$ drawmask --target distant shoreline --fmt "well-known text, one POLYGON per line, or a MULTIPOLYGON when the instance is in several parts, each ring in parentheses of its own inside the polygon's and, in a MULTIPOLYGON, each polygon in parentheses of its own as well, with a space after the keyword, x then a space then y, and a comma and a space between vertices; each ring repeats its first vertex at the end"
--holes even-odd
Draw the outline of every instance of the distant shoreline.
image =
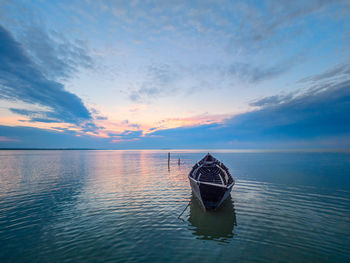
POLYGON ((105 149, 101 149, 85 148, 0 148, 0 150, 103 150, 105 149))
POLYGON ((157 149, 113 149, 103 148, 99 149, 93 148, 0 148, 0 151, 14 151, 18 150, 27 151, 25 150, 32 151, 90 151, 134 151, 163 151, 175 153, 180 152, 199 152, 197 153, 205 152, 238 153, 290 153, 305 152, 316 153, 332 152, 336 153, 337 152, 350 153, 350 148, 346 148, 338 149, 333 148, 305 149, 171 149, 167 148, 157 149))

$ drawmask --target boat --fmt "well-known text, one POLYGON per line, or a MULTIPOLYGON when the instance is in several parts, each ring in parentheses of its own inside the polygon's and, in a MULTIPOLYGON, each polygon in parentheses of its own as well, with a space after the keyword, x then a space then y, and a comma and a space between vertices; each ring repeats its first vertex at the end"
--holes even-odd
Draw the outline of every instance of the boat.
POLYGON ((208 153, 205 157, 194 165, 188 176, 192 190, 194 194, 201 204, 205 210, 213 210, 217 209, 230 194, 235 182, 227 167, 221 162, 208 153))

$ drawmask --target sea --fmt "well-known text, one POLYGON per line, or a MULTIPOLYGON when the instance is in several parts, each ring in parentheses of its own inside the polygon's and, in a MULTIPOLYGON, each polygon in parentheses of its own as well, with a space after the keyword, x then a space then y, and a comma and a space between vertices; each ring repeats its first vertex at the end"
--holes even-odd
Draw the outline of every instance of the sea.
POLYGON ((350 262, 350 151, 305 151, 301 150, 285 151, 250 150, 1 150, 0 155, 0 262, 205 262, 350 262), (208 151, 228 167, 236 182, 230 196, 217 211, 205 212, 191 192, 188 176, 191 167, 204 156, 208 151), (171 158, 168 165, 168 151, 171 158))

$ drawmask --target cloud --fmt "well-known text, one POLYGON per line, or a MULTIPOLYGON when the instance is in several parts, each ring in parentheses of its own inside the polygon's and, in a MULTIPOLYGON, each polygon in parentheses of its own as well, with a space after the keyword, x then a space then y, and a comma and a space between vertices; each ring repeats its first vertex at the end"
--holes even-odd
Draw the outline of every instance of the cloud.
POLYGON ((282 96, 274 101, 274 103, 268 104, 258 110, 240 115, 230 120, 227 124, 233 128, 237 127, 236 133, 240 134, 240 131, 247 131, 258 138, 264 137, 273 139, 274 136, 289 138, 311 138, 319 136, 324 136, 344 134, 349 134, 350 120, 347 113, 350 109, 350 82, 347 81, 321 90, 311 89, 299 95, 282 96))
POLYGON ((276 78, 290 70, 295 64, 299 63, 305 58, 300 54, 296 54, 273 65, 263 64, 256 64, 245 62, 235 62, 227 64, 216 63, 207 65, 194 64, 188 65, 174 63, 162 64, 156 64, 154 63, 146 68, 146 75, 143 81, 138 88, 129 92, 129 99, 134 102, 143 102, 148 103, 160 98, 165 97, 181 95, 187 95, 200 92, 204 90, 221 89, 221 88, 232 89, 237 83, 241 84, 241 82, 256 84, 266 80, 270 80, 276 78))
POLYGON ((118 142, 122 142, 135 141, 140 139, 143 133, 143 131, 141 130, 134 131, 130 130, 125 130, 124 132, 118 133, 109 133, 109 137, 110 135, 112 140, 111 142, 115 143, 118 142))
POLYGON ((350 64, 348 61, 347 63, 343 63, 339 64, 328 70, 320 74, 317 74, 303 79, 299 81, 299 83, 308 82, 318 82, 327 80, 335 78, 339 78, 340 80, 349 79, 350 73, 350 64))
POLYGON ((234 77, 247 82, 254 83, 260 82, 267 79, 271 79, 276 77, 284 73, 290 69, 291 65, 290 64, 292 63, 280 63, 280 64, 268 67, 266 66, 254 66, 250 64, 246 63, 233 63, 228 69, 228 74, 234 77))
POLYGON ((95 120, 99 120, 101 121, 108 120, 108 117, 101 115, 100 111, 95 108, 92 107, 91 106, 90 111, 92 115, 95 120))
POLYGON ((263 107, 280 104, 280 103, 284 103, 292 99, 293 97, 293 93, 285 95, 276 95, 262 98, 262 99, 255 100, 248 105, 252 106, 263 107))
POLYGON ((95 123, 91 122, 87 122, 83 124, 79 127, 81 127, 83 132, 88 132, 92 133, 96 135, 98 134, 98 130, 102 130, 105 128, 101 126, 97 126, 95 123))
POLYGON ((24 29, 22 34, 19 37, 21 44, 25 49, 29 57, 36 65, 40 71, 46 78, 54 80, 61 79, 61 78, 65 79, 77 72, 79 68, 93 68, 93 61, 84 42, 79 40, 73 41, 67 40, 63 35, 53 31, 49 33, 42 28, 36 26, 32 26, 24 29))
POLYGON ((49 109, 48 111, 40 111, 34 112, 21 109, 11 109, 12 112, 30 117, 33 116, 32 121, 59 122, 71 123, 77 125, 87 121, 91 121, 92 117, 89 111, 84 105, 80 98, 74 94, 67 91, 61 83, 48 79, 40 70, 37 66, 27 55, 23 48, 4 27, 0 26, 0 99, 15 101, 22 101, 31 104, 43 106, 49 109))
POLYGON ((14 138, 2 136, 0 136, 0 142, 19 142, 19 140, 14 138))
POLYGON ((151 100, 163 96, 171 94, 175 90, 173 85, 179 77, 174 65, 172 68, 169 64, 153 64, 148 66, 146 70, 146 75, 145 79, 142 83, 139 88, 130 92, 129 97, 130 101, 136 101, 138 102, 146 100, 151 100))
POLYGON ((110 139, 87 136, 81 135, 77 137, 78 133, 69 130, 61 129, 61 131, 57 131, 35 128, 31 127, 19 126, 13 127, 0 125, 0 134, 6 134, 10 136, 2 136, 5 138, 10 138, 10 140, 0 140, 0 147, 5 148, 74 148, 104 148, 110 146, 110 139))
POLYGON ((108 117, 102 116, 98 116, 94 119, 99 120, 108 120, 108 117))
POLYGON ((268 48, 287 40, 292 40, 305 31, 308 27, 306 22, 306 18, 320 19, 324 16, 329 15, 331 10, 333 18, 337 19, 341 18, 335 14, 341 13, 343 9, 348 7, 349 3, 343 0, 337 1, 312 0, 306 2, 302 1, 266 1, 259 6, 244 2, 239 2, 235 4, 235 11, 238 15, 239 21, 242 21, 239 27, 236 27, 236 32, 232 35, 231 42, 233 48, 238 46, 243 49, 254 50, 258 50, 262 48, 268 48))
POLYGON ((148 129, 149 133, 144 134, 142 130, 128 130, 118 133, 109 133, 109 138, 101 138, 86 136, 77 137, 77 132, 62 130, 58 132, 25 127, 14 127, 0 126, 0 134, 7 138, 14 138, 19 141, 0 141, 2 147, 73 147, 126 149, 159 148, 281 148, 287 148, 350 147, 350 119, 349 115, 350 109, 350 81, 330 85, 327 89, 310 89, 302 93, 297 93, 265 98, 259 104, 259 108, 253 111, 237 115, 224 120, 220 123, 215 123, 170 129, 156 130, 148 129))
POLYGON ((250 106, 263 107, 271 106, 281 104, 285 104, 299 97, 308 95, 312 97, 313 95, 332 90, 335 87, 342 86, 349 81, 350 69, 350 63, 346 62, 337 65, 329 69, 322 73, 313 75, 302 79, 296 83, 300 83, 309 84, 309 88, 304 89, 306 90, 301 90, 284 94, 270 96, 255 100, 249 103, 250 106))
MULTIPOLYGON (((262 107, 254 111, 238 115, 230 119, 221 124, 213 124, 156 131, 149 134, 158 137, 152 139, 159 144, 161 141, 168 142, 168 147, 197 147, 201 148, 212 147, 234 148, 237 147, 253 147, 257 148, 264 144, 267 147, 275 145, 285 145, 292 142, 288 147, 300 147, 301 143, 307 141, 309 146, 319 146, 321 141, 326 138, 332 138, 328 141, 336 147, 348 147, 350 146, 345 139, 350 139, 350 81, 345 81, 323 89, 316 90, 311 89, 301 94, 293 94, 285 96, 268 97, 255 104, 262 107)), ((151 137, 146 139, 151 141, 151 137)))
MULTIPOLYGON (((334 1, 320 0, 310 0, 306 2, 301 0, 291 1, 277 1, 269 0, 254 2, 225 0, 221 1, 203 1, 182 3, 184 2, 162 1, 139 1, 132 3, 102 1, 96 2, 96 8, 113 15, 116 23, 136 35, 138 39, 143 39, 159 37, 171 31, 173 36, 186 36, 190 35, 203 36, 202 40, 209 36, 217 40, 218 38, 226 44, 230 50, 259 50, 263 48, 269 48, 284 41, 294 41, 297 36, 304 33, 308 33, 308 22, 321 23, 324 16, 331 16, 333 20, 340 19, 341 13, 349 7, 349 2, 345 0, 334 1)), ((346 19, 346 12, 342 17, 346 19)))

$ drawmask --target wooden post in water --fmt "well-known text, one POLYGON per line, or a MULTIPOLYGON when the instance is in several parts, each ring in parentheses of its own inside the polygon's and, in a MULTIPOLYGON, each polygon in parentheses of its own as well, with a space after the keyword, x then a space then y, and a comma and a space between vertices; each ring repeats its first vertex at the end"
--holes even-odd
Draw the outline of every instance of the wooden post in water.
POLYGON ((180 156, 178 159, 178 166, 180 166, 180 156))
POLYGON ((170 152, 168 152, 168 168, 170 168, 170 152))

